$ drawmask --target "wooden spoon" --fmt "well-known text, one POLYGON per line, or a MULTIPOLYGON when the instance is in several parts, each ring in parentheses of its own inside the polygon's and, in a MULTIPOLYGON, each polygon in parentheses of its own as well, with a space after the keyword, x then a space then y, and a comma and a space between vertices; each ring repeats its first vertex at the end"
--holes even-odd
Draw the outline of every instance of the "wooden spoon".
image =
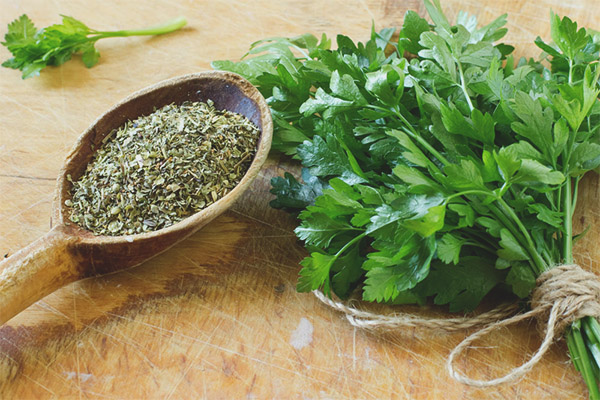
POLYGON ((168 80, 137 92, 123 100, 95 121, 79 138, 60 172, 54 200, 53 219, 54 227, 44 236, 0 263, 0 324, 4 323, 33 303, 60 288, 74 281, 117 271, 137 265, 164 251, 195 232, 227 209, 249 186, 259 172, 267 157, 271 145, 273 125, 269 109, 260 92, 247 81, 236 74, 210 71, 188 75, 168 80), (97 236, 69 221, 69 211, 64 204, 70 196, 71 183, 66 178, 70 174, 75 181, 82 175, 94 152, 101 144, 103 138, 114 129, 135 118, 152 113, 155 109, 171 103, 180 104, 185 101, 206 101, 211 99, 217 109, 224 109, 244 115, 262 130, 253 162, 239 184, 225 196, 210 206, 174 225, 154 232, 124 236, 97 236))

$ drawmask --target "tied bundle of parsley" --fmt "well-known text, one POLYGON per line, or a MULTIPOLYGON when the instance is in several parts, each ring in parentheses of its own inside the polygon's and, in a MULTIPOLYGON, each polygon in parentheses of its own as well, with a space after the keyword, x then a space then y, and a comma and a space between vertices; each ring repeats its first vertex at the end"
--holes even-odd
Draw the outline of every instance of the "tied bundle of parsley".
MULTIPOLYGON (((433 25, 413 11, 407 13, 396 41, 393 27, 374 32, 366 43, 357 43, 339 34, 335 51, 325 34, 320 40, 309 34, 294 38, 273 38, 255 43, 241 62, 216 61, 213 67, 239 73, 255 84, 269 101, 276 127, 273 147, 303 163, 301 182, 288 173, 272 180, 272 192, 278 196, 271 205, 299 213, 299 225, 295 231, 311 255, 303 260, 297 290, 305 292, 317 289, 344 299, 359 289, 365 301, 423 304, 429 299, 454 311, 472 311, 491 290, 506 291, 519 298, 527 298, 536 285, 536 277, 558 264, 573 264, 573 213, 576 205, 578 185, 584 174, 600 166, 599 34, 579 27, 572 20, 551 14, 551 42, 534 41, 544 51, 541 60, 512 58, 513 47, 498 42, 505 34, 506 15, 480 28, 475 17, 459 12, 455 26, 450 24, 437 1, 424 1, 433 25)), ((594 318, 586 317, 570 325, 565 337, 576 368, 582 373, 592 398, 599 399, 600 325, 594 318)))

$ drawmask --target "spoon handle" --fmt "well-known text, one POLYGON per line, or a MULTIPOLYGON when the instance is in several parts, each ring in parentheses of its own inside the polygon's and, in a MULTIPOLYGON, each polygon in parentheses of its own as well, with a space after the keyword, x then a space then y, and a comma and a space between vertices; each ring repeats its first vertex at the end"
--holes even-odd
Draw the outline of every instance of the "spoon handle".
POLYGON ((16 253, 10 257, 0 262, 0 325, 4 323, 32 304, 65 285, 79 279, 79 267, 81 263, 74 245, 78 239, 65 233, 63 225, 59 225, 50 230, 47 234, 16 253))

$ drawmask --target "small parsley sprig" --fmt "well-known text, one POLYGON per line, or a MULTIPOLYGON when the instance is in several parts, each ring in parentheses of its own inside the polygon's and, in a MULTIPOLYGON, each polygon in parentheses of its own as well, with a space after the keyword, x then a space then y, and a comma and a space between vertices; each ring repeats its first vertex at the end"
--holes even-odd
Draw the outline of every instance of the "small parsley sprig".
POLYGON ((89 28, 80 21, 68 16, 62 16, 62 24, 57 24, 38 30, 28 16, 24 14, 10 23, 2 44, 12 53, 13 57, 3 62, 2 66, 22 71, 22 78, 26 79, 39 75, 40 71, 47 66, 58 66, 71 59, 73 53, 81 53, 82 60, 86 67, 91 68, 98 62, 100 55, 94 45, 97 40, 105 38, 164 34, 180 29, 187 23, 183 16, 161 25, 138 30, 100 31, 89 28))
MULTIPOLYGON (((392 39, 395 29, 373 30, 369 42, 357 43, 339 34, 335 51, 326 35, 319 39, 309 34, 293 38, 273 38, 255 43, 241 62, 217 61, 212 66, 241 74, 257 85, 270 104, 276 127, 273 148, 299 160, 303 166, 301 183, 290 174, 272 180, 273 205, 298 213, 299 225, 294 232, 305 244, 310 255, 303 260, 297 289, 304 292, 318 289, 345 299, 357 288, 365 301, 424 304, 427 300, 449 307, 450 311, 472 311, 491 290, 526 299, 535 286, 537 276, 556 265, 573 263, 573 213, 576 207, 578 185, 584 175, 600 166, 599 34, 551 13, 551 44, 537 38, 535 42, 544 52, 541 60, 512 58, 513 47, 498 42, 507 33, 505 15, 480 28, 475 17, 460 12, 453 26, 443 14, 439 1, 423 0, 433 25, 413 11, 407 12, 397 41, 392 39)), ((593 318, 587 317, 572 324, 565 336, 576 368, 582 373, 593 399, 600 399, 600 324, 593 318)))

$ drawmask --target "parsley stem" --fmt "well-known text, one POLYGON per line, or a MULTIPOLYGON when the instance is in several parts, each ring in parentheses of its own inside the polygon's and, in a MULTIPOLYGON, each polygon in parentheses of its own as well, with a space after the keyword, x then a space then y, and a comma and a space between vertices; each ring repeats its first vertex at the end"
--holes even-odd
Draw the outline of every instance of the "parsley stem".
POLYGON ((435 157, 441 162, 445 165, 449 165, 451 163, 442 155, 429 143, 423 138, 414 131, 414 128, 409 130, 410 129, 403 128, 404 132, 406 133, 420 144, 435 157))
POLYGON ((581 362, 581 358, 578 352, 574 339, 573 335, 571 333, 572 327, 570 327, 567 332, 565 336, 566 341, 569 353, 571 354, 571 360, 576 370, 581 373, 582 367, 581 362))
POLYGON ((361 240, 366 236, 366 232, 364 232, 359 235, 355 237, 344 245, 333 257, 329 263, 331 265, 349 248, 357 242, 361 240))
POLYGON ((381 107, 373 105, 369 105, 368 107, 374 109, 387 112, 391 112, 400 119, 403 124, 402 130, 421 145, 441 162, 445 165, 449 165, 451 163, 442 155, 428 142, 423 138, 418 133, 410 123, 404 116, 401 112, 395 109, 388 109, 381 107))
POLYGON ((353 154, 348 146, 343 141, 339 141, 339 142, 341 146, 344 150, 354 173, 365 180, 366 182, 368 179, 362 169, 361 169, 359 164, 356 158, 353 154))
MULTIPOLYGON (((587 326, 592 334, 592 335, 596 340, 599 344, 600 342, 600 325, 596 319, 596 318, 587 316, 589 317, 584 318, 585 321, 587 326)), ((598 364, 600 367, 600 362, 598 364)))
POLYGON ((514 211, 502 198, 498 198, 497 200, 500 205, 502 210, 512 219, 517 226, 525 240, 525 247, 528 251, 531 257, 534 264, 537 268, 538 275, 548 269, 548 266, 545 261, 541 256, 536 249, 531 236, 523 224, 514 211))
POLYGON ((98 35, 90 38, 96 40, 109 37, 122 37, 133 36, 154 35, 158 35, 173 32, 185 26, 187 22, 184 17, 179 17, 165 23, 142 29, 134 30, 105 31, 95 31, 93 33, 98 35))
POLYGON ((570 58, 568 58, 569 67, 568 80, 568 84, 570 85, 572 84, 573 60, 570 58))
POLYGON ((576 350, 576 354, 571 354, 575 357, 578 356, 580 363, 579 362, 580 371, 589 391, 590 399, 596 400, 600 399, 600 392, 597 384, 595 378, 587 348, 586 348, 581 331, 581 324, 582 320, 578 320, 572 324, 570 329, 567 335, 572 337, 571 341, 573 346, 576 350))
POLYGON ((464 75, 461 63, 457 62, 460 79, 460 87, 464 95, 469 107, 470 111, 473 111, 474 107, 471 100, 466 88, 464 75))
POLYGON ((563 253, 564 262, 568 264, 573 262, 572 247, 572 214, 573 216, 572 208, 573 204, 572 199, 571 182, 571 178, 567 177, 565 184, 564 197, 564 211, 565 215, 564 220, 563 253))
POLYGON ((595 320, 594 318, 587 316, 589 317, 584 317, 581 321, 582 326, 585 337, 584 337, 587 349, 589 350, 591 357, 592 361, 592 367, 596 376, 597 376, 599 371, 598 366, 600 363, 600 341, 596 333, 592 328, 590 322, 595 320))
POLYGON ((481 190, 467 190, 465 191, 456 193, 451 195, 447 197, 446 198, 445 202, 447 203, 454 198, 466 195, 473 194, 478 194, 489 197, 493 197, 494 199, 498 198, 492 192, 481 190))
POLYGON ((451 163, 443 156, 428 142, 424 139, 418 133, 415 129, 399 110, 395 109, 391 111, 403 122, 405 126, 403 130, 412 138, 418 142, 427 150, 432 154, 441 162, 445 165, 447 165, 451 163))
POLYGON ((495 256, 497 257, 496 252, 494 249, 484 244, 479 242, 476 240, 469 240, 463 243, 464 246, 470 246, 479 248, 486 251, 490 253, 490 255, 495 256))

